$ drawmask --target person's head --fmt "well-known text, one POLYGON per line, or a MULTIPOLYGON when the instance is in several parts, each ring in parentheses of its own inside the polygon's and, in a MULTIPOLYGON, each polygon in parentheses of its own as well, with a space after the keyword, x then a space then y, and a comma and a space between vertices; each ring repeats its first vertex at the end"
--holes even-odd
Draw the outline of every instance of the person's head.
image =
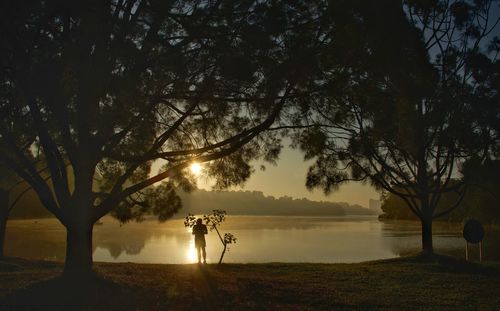
POLYGON ((202 219, 200 218, 198 218, 196 222, 199 226, 200 225, 202 224, 202 219))

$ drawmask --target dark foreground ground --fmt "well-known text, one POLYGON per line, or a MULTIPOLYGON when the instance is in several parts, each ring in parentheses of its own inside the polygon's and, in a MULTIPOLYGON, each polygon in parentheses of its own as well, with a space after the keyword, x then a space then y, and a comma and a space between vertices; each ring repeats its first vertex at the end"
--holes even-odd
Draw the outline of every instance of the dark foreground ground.
POLYGON ((0 261, 0 310, 253 310, 500 310, 500 264, 494 263, 483 265, 467 263, 446 257, 425 258, 421 256, 353 264, 267 264, 179 265, 119 264, 96 263, 97 277, 88 282, 68 281, 59 276, 63 265, 54 262, 32 261, 10 258, 0 261))

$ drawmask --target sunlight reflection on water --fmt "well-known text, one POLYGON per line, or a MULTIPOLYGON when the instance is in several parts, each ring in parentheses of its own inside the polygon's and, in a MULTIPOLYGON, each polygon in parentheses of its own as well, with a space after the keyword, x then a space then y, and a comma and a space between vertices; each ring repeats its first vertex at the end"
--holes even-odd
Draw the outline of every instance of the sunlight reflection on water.
MULTIPOLYGON (((374 217, 334 217, 330 218, 262 216, 229 216, 220 229, 224 232, 232 232, 237 238, 237 243, 229 246, 229 250, 224 257, 224 262, 322 262, 326 263, 341 262, 356 262, 395 257, 418 251, 420 247, 420 225, 415 222, 380 222, 374 217)), ((159 223, 155 220, 147 220, 141 223, 130 223, 122 226, 111 218, 103 218, 103 224, 94 226, 94 260, 111 262, 166 263, 193 263, 198 260, 191 231, 184 227, 182 219, 170 220, 164 223, 159 223)), ((41 220, 13 220, 8 223, 6 242, 6 256, 56 260, 64 260, 65 244, 65 230, 54 218, 41 220)), ((456 256, 464 256, 464 241, 461 236, 461 227, 457 225, 434 224, 434 245, 438 252, 456 256)), ((222 246, 215 232, 209 232, 207 239, 207 262, 218 262, 222 246)), ((498 232, 485 236, 485 259, 500 260, 499 248, 489 246, 498 244, 500 236, 498 232)))

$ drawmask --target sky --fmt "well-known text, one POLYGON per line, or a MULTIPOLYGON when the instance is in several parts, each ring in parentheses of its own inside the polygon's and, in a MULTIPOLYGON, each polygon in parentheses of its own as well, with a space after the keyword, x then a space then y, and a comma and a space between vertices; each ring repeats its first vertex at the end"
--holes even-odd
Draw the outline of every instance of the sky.
MULTIPOLYGON (((304 162, 300 151, 285 147, 282 151, 280 158, 276 166, 267 163, 253 162, 255 171, 243 187, 236 187, 229 190, 260 191, 265 195, 278 197, 287 196, 295 198, 305 198, 316 201, 346 202, 350 204, 358 204, 367 208, 369 199, 379 199, 380 195, 373 187, 356 182, 341 186, 338 190, 333 192, 327 196, 320 190, 309 191, 305 186, 306 176, 308 167, 312 162, 304 162), (266 166, 266 170, 262 172, 259 168, 262 163, 266 166)), ((198 188, 209 190, 211 189, 211 182, 205 178, 200 177, 198 183, 198 188)))

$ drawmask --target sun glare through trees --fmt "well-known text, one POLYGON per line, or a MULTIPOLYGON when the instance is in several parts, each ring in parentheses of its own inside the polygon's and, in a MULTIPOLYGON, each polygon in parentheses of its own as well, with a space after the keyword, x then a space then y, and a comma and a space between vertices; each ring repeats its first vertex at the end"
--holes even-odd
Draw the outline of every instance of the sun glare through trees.
POLYGON ((202 170, 202 168, 200 164, 198 163, 193 163, 190 165, 190 169, 193 174, 197 176, 201 174, 202 170))

